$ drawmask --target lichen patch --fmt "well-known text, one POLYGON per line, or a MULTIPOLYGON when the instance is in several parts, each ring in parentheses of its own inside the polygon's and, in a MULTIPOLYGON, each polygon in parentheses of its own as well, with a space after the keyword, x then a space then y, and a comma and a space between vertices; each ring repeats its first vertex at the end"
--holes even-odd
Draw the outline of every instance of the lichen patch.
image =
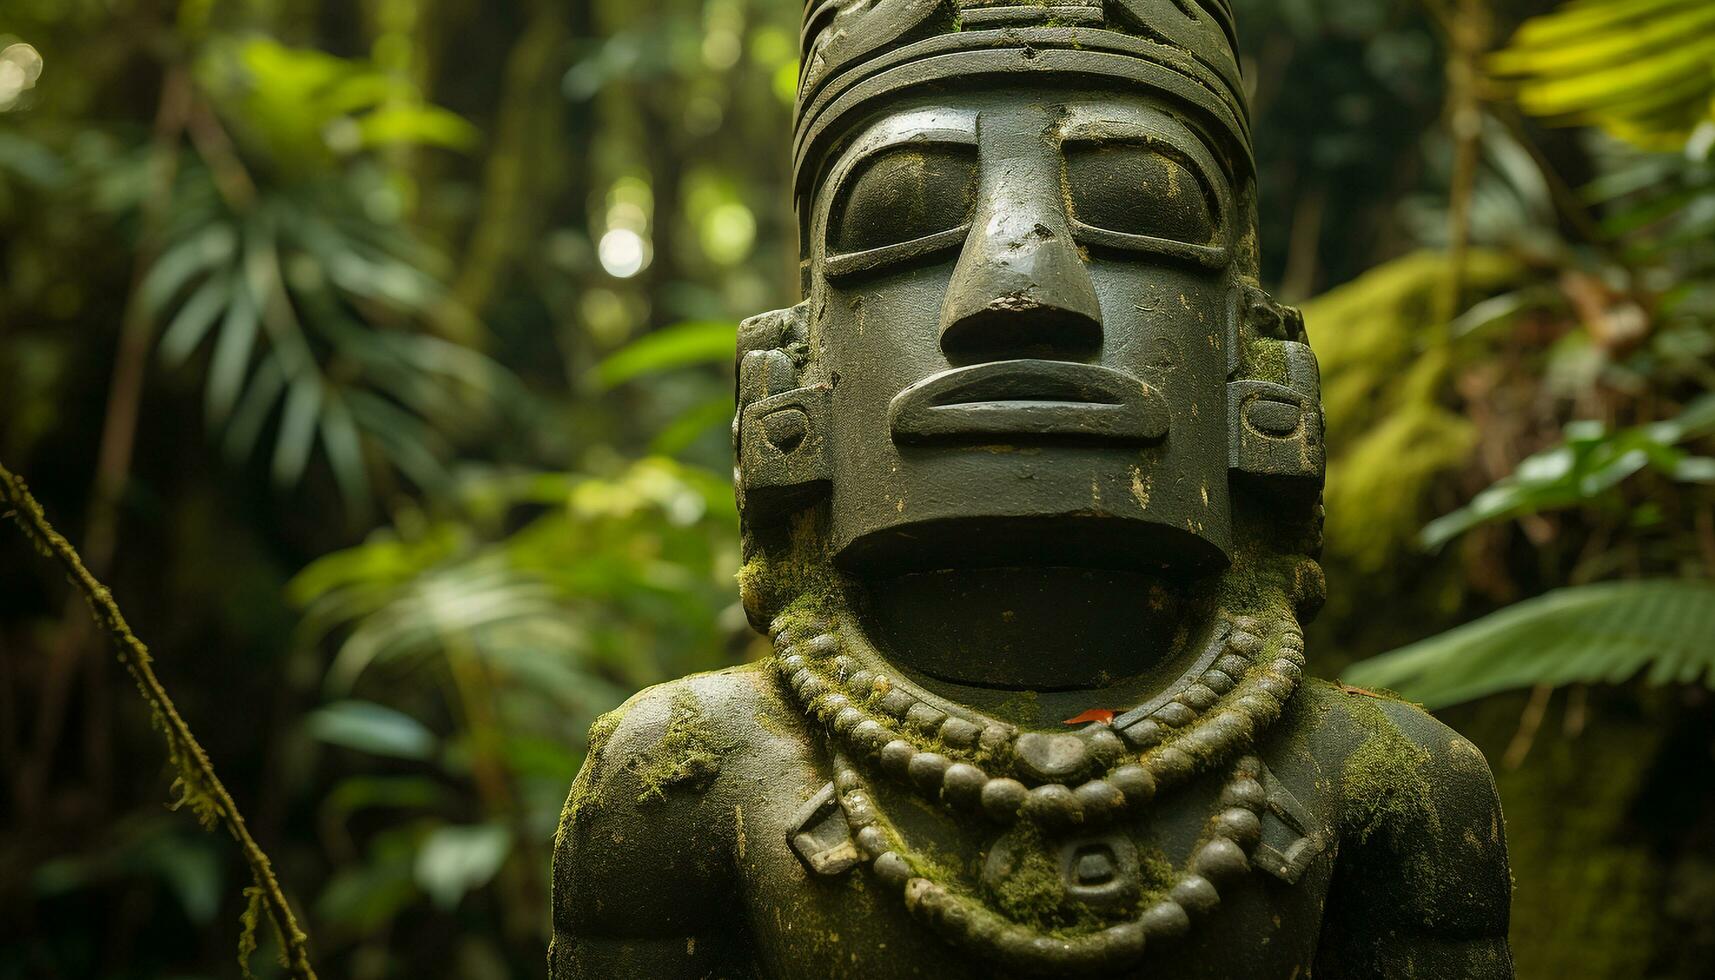
POLYGON ((1145 475, 1140 467, 1134 466, 1131 471, 1131 491, 1140 508, 1148 509, 1151 492, 1151 479, 1145 475))

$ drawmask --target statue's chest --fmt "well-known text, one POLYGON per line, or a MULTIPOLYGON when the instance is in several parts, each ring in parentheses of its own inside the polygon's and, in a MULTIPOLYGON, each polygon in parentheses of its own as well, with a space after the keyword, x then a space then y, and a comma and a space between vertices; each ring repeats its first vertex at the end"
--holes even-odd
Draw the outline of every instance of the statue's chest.
POLYGON ((813 807, 762 806, 746 828, 746 852, 741 860, 748 939, 757 977, 939 978, 1068 975, 1283 980, 1304 975, 1313 958, 1334 855, 1319 839, 1315 816, 1303 811, 1311 826, 1288 826, 1276 817, 1264 820, 1264 857, 1252 859, 1250 870, 1224 880, 1213 899, 1182 883, 1220 789, 1196 786, 1148 819, 1091 833, 1040 834, 951 819, 942 811, 878 787, 877 800, 915 856, 904 883, 862 856, 840 853, 838 828, 819 825, 813 807), (1089 969, 1092 944, 1130 942, 1118 933, 1177 889, 1182 902, 1208 901, 1190 910, 1189 924, 1170 939, 1145 939, 1138 955, 1103 960, 1100 970, 1089 969), (1303 840, 1297 867, 1282 867, 1273 857, 1303 840), (935 911, 936 889, 967 899, 935 911))

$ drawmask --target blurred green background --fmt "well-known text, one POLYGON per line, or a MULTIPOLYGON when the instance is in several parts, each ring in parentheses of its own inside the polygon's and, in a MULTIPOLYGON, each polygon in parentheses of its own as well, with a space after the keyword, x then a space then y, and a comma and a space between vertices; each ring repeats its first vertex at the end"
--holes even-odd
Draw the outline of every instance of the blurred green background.
MULTIPOLYGON (((323 978, 542 976, 550 838, 590 721, 642 685, 761 654, 736 603, 737 540, 727 435, 736 319, 796 300, 796 243, 785 180, 799 13, 792 0, 4 0, 0 29, 0 459, 23 475, 116 594, 300 907, 323 978)), ((1326 563, 1333 597, 1310 643, 1316 670, 1423 700, 1486 748, 1501 783, 1516 882, 1513 940, 1523 978, 1709 978, 1715 940, 1715 489, 1715 21, 1707 0, 1236 0, 1257 116, 1266 287, 1303 307, 1324 368, 1330 451, 1326 563)), ((247 874, 229 841, 166 809, 171 775, 146 711, 58 572, 9 531, 0 544, 0 977, 230 978, 247 874)), ((267 934, 251 968, 279 976, 267 934)))

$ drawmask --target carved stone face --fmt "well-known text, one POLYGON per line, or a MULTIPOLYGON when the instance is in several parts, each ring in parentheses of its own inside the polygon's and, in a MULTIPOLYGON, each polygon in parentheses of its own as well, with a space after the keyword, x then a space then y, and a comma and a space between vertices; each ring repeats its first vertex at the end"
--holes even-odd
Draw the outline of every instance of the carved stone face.
POLYGON ((1058 563, 1152 570, 1165 567, 1208 570, 1225 565, 1230 544, 1227 397, 1240 295, 1232 258, 1243 231, 1231 179, 1211 145, 1165 100, 1131 90, 1039 86, 940 93, 902 100, 854 129, 821 171, 809 226, 811 340, 833 386, 830 418, 832 546, 837 563, 854 570, 1058 563))

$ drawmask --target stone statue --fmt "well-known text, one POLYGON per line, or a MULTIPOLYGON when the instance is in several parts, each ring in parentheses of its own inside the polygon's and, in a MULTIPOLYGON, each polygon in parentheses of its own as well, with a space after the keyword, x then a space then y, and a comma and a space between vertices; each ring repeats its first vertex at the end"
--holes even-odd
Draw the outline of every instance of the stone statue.
POLYGON ((560 823, 555 852, 553 978, 842 977, 1511 978, 1506 936, 1510 887, 1501 817, 1490 771, 1478 749, 1410 704, 1305 678, 1304 624, 1325 597, 1318 562, 1324 453, 1318 370, 1299 315, 1258 289, 1255 170, 1229 0, 812 0, 807 8, 794 154, 805 301, 741 326, 735 440, 745 559, 741 591, 751 622, 774 639, 773 660, 653 687, 598 722, 560 823))

